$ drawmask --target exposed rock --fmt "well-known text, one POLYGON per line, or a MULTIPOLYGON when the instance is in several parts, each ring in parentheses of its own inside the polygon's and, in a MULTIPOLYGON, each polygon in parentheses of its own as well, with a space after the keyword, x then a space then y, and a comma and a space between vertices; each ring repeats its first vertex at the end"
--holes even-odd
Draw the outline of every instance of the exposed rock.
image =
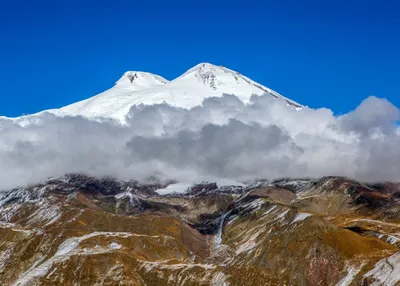
POLYGON ((390 183, 367 185, 342 177, 327 177, 316 180, 289 180, 248 182, 246 186, 219 186, 214 183, 202 183, 191 187, 186 193, 161 196, 155 191, 175 182, 160 182, 154 180, 144 183, 119 181, 112 178, 95 178, 79 174, 50 179, 45 183, 9 191, 0 198, 0 280, 3 285, 358 285, 396 285, 400 283, 399 268, 400 227, 398 191, 398 184, 390 183))

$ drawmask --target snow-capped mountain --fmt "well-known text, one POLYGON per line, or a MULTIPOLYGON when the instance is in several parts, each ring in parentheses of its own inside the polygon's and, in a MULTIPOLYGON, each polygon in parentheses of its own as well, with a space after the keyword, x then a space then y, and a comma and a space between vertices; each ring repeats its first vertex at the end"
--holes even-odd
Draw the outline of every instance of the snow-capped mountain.
POLYGON ((190 69, 182 75, 171 81, 169 81, 160 76, 146 72, 130 71, 126 72, 116 83, 113 87, 97 95, 87 99, 64 107, 47 111, 61 116, 70 115, 74 116, 79 115, 90 118, 104 117, 111 118, 124 122, 126 116, 133 105, 143 104, 148 105, 164 103, 183 108, 190 108, 200 105, 205 98, 212 97, 220 97, 224 94, 233 94, 246 103, 248 103, 252 95, 262 95, 266 94, 276 98, 282 98, 286 100, 288 104, 292 105, 296 108, 301 108, 301 105, 284 97, 278 93, 244 76, 237 72, 224 67, 214 65, 207 63, 202 63, 190 69))

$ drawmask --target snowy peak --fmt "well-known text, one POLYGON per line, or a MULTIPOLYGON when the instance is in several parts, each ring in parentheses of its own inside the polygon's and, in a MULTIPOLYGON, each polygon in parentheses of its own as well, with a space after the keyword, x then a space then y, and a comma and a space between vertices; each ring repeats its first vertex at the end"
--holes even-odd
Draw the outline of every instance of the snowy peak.
POLYGON ((191 68, 182 75, 181 77, 185 77, 189 76, 193 74, 199 75, 204 74, 211 73, 215 72, 219 70, 225 69, 227 69, 221 66, 217 66, 209 63, 201 63, 191 68))
POLYGON ((234 71, 221 66, 217 66, 209 63, 201 63, 190 69, 177 79, 178 80, 186 79, 190 78, 194 78, 203 84, 215 90, 219 87, 228 85, 234 83, 239 84, 240 73, 234 71))
POLYGON ((151 73, 135 71, 128 71, 123 74, 123 75, 116 83, 117 87, 118 86, 137 87, 140 88, 148 88, 168 83, 168 80, 160 76, 151 73))
POLYGON ((185 72, 184 74, 173 81, 183 82, 187 82, 186 84, 194 86, 196 82, 216 92, 220 92, 229 94, 233 94, 237 96, 242 100, 247 103, 252 95, 261 95, 266 94, 276 98, 280 98, 286 100, 287 103, 297 108, 302 108, 301 105, 258 83, 236 71, 227 68, 222 66, 218 66, 208 63, 201 63, 185 72))
POLYGON ((161 104, 165 103, 175 107, 189 109, 201 105, 205 99, 212 97, 221 97, 225 94, 233 95, 246 104, 250 102, 253 95, 262 96, 268 96, 282 100, 295 109, 301 109, 303 106, 295 102, 237 72, 227 68, 207 63, 201 63, 187 71, 176 79, 169 81, 162 77, 152 73, 136 71, 126 71, 113 87, 99 94, 94 96, 58 109, 46 110, 49 112, 61 116, 82 116, 91 119, 96 119, 112 118, 122 123, 126 123, 126 117, 132 107, 136 105, 148 105, 161 104))

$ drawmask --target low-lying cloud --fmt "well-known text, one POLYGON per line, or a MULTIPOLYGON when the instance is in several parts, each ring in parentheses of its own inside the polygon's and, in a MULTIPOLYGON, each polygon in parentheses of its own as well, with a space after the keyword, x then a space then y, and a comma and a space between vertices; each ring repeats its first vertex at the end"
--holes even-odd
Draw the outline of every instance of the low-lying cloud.
POLYGON ((67 173, 80 172, 98 176, 110 175, 123 179, 142 179, 153 175, 186 182, 217 179, 226 179, 238 181, 257 178, 302 177, 319 177, 327 175, 342 175, 366 181, 400 180, 400 133, 397 123, 400 118, 400 110, 387 100, 374 97, 367 98, 352 112, 336 117, 330 109, 305 109, 299 110, 287 105, 285 101, 267 96, 253 97, 247 106, 233 95, 226 95, 221 98, 208 98, 199 106, 189 110, 172 107, 166 104, 147 106, 140 105, 132 107, 127 117, 127 124, 123 126, 109 120, 91 121, 82 117, 57 117, 48 113, 28 117, 29 123, 0 119, 0 191, 44 180, 50 177, 61 176, 67 173))

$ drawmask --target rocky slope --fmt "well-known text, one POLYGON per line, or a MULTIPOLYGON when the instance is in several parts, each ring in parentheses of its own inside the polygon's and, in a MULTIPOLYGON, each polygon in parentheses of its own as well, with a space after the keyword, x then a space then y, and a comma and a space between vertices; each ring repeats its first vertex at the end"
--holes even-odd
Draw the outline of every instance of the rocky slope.
POLYGON ((290 180, 250 182, 242 186, 219 186, 214 183, 204 183, 192 186, 185 193, 160 195, 161 191, 174 182, 158 182, 152 179, 145 183, 117 181, 111 178, 96 178, 77 174, 49 180, 43 184, 12 190, 0 197, 0 285, 398 285, 400 281, 400 227, 399 207, 400 189, 398 184, 390 183, 367 185, 342 177, 326 177, 316 180, 290 180))

